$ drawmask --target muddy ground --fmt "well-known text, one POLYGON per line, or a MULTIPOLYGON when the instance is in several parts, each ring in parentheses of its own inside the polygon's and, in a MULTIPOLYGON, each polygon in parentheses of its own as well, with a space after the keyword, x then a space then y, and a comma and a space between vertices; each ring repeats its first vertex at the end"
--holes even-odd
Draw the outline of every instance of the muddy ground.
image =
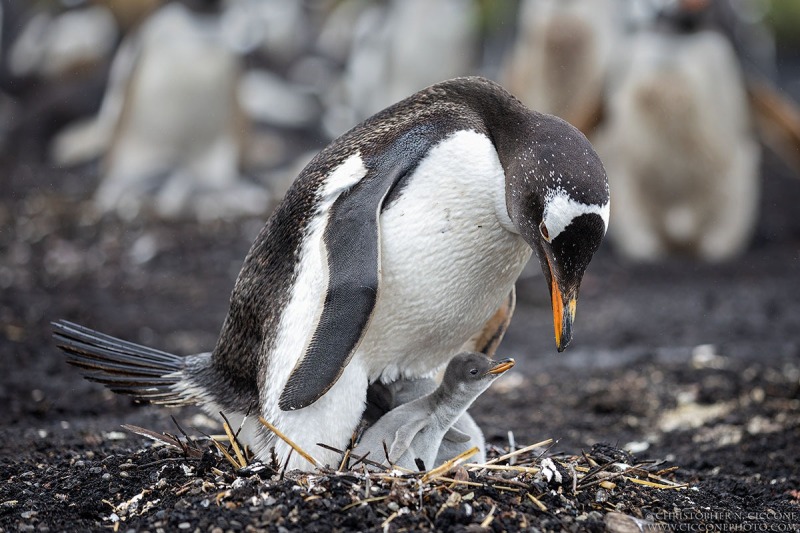
MULTIPOLYGON (((0 407, 0 531, 117 530, 414 530, 506 530, 527 529, 582 531, 620 530, 632 517, 679 530, 796 530, 800 529, 800 216, 800 182, 768 157, 760 223, 753 245, 743 257, 719 266, 680 261, 638 267, 620 262, 605 245, 590 267, 583 288, 573 344, 564 354, 555 354, 546 287, 536 275, 519 280, 519 309, 499 353, 517 358, 518 366, 480 398, 471 412, 496 448, 491 457, 508 450, 510 433, 518 447, 551 438, 557 440, 544 455, 574 466, 624 462, 639 464, 668 482, 689 485, 681 489, 646 486, 617 475, 612 483, 550 484, 541 475, 458 471, 462 484, 401 479, 364 480, 364 475, 327 473, 313 478, 291 474, 238 472, 216 453, 192 458, 121 429, 123 423, 177 434, 171 415, 191 435, 222 432, 194 409, 170 410, 135 403, 86 381, 64 363, 50 338, 50 320, 65 318, 120 337, 183 354, 211 349, 226 311, 228 297, 243 257, 263 221, 255 219, 199 225, 192 222, 163 222, 146 216, 133 222, 95 215, 88 201, 96 184, 95 167, 63 172, 25 161, 6 161, 0 180, 0 407), (607 459, 596 442, 633 450, 635 458, 607 459)), ((540 453, 525 460, 540 467, 540 453)), ((212 449, 207 441, 199 440, 200 451, 212 449)))

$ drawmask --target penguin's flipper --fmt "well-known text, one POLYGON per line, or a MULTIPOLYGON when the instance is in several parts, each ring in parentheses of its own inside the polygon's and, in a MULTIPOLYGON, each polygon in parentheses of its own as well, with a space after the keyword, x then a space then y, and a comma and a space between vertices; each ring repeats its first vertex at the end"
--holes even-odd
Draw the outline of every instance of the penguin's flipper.
POLYGON ((604 107, 604 96, 602 91, 597 91, 588 102, 579 108, 573 110, 568 116, 564 117, 567 121, 578 129, 587 136, 591 136, 603 121, 606 117, 606 111, 604 107))
POLYGON ((393 441, 388 447, 388 452, 389 460, 393 463, 397 461, 409 448, 414 438, 426 425, 430 420, 426 417, 420 417, 400 426, 396 432, 393 441))
POLYGON ((747 86, 748 94, 762 141, 780 157, 796 174, 800 176, 800 130, 800 107, 787 96, 769 83, 759 80, 750 79, 747 86))
POLYGON ((381 153, 381 157, 365 157, 366 175, 350 189, 342 193, 332 205, 324 235, 328 264, 328 285, 320 318, 308 348, 293 370, 280 397, 279 406, 283 411, 300 409, 312 404, 328 391, 339 378, 361 341, 372 315, 380 285, 380 231, 379 216, 388 196, 400 186, 403 179, 414 170, 433 142, 427 128, 420 125, 401 135, 381 153))
POLYGON ((444 436, 443 439, 451 442, 458 443, 466 443, 471 440, 471 436, 459 430, 454 427, 451 427, 444 436))

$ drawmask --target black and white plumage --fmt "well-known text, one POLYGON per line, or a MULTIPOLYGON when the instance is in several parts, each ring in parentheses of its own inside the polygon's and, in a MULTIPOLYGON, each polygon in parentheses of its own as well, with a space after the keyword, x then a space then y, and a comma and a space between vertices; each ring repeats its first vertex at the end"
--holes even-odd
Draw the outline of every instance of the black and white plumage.
MULTIPOLYGON (((283 461, 291 449, 260 426, 254 416, 260 414, 323 463, 334 464, 339 457, 316 446, 319 442, 343 449, 361 420, 369 382, 429 376, 463 349, 477 350, 487 327, 495 328, 497 310, 509 312, 514 281, 535 249, 552 295, 557 348, 561 351, 569 341, 580 281, 605 232, 609 213, 609 193, 603 165, 584 136, 561 119, 530 111, 497 84, 479 77, 452 79, 427 88, 373 116, 327 146, 301 173, 252 245, 232 293, 229 312, 213 353, 142 365, 162 371, 169 383, 133 368, 143 348, 120 342, 113 350, 123 360, 111 366, 105 339, 67 325, 56 326, 59 344, 80 365, 92 369, 94 379, 102 381, 107 376, 137 376, 128 388, 116 381, 108 385, 144 397, 165 393, 169 402, 199 403, 212 415, 223 409, 236 423, 249 413, 241 434, 259 457, 267 457, 272 446, 283 461)), ((292 454, 289 468, 310 468, 302 458, 292 454)))
POLYGON ((495 379, 514 366, 514 359, 494 361, 483 354, 467 352, 457 355, 449 362, 440 385, 428 394, 392 409, 365 431, 356 447, 352 450, 352 457, 357 458, 366 456, 374 462, 415 470, 419 467, 429 469, 436 466, 438 453, 444 437, 449 431, 459 433, 463 442, 468 442, 471 436, 454 429, 454 425, 465 413, 474 400, 490 386, 495 379))

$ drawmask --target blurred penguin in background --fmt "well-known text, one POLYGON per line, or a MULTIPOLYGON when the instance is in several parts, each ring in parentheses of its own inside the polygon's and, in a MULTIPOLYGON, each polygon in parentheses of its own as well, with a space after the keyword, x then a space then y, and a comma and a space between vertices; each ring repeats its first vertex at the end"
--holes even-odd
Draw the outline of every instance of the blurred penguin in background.
POLYGON ((624 3, 617 0, 525 0, 520 7, 518 33, 516 41, 504 68, 503 83, 527 105, 535 110, 559 116, 586 133, 596 125, 608 68, 623 31, 624 3))
POLYGON ((521 4, 517 39, 502 72, 505 83, 530 107, 566 119, 592 138, 607 167, 616 198, 611 235, 616 251, 630 260, 653 261, 680 254, 710 261, 726 260, 745 249, 757 223, 760 188, 760 140, 800 175, 800 110, 775 86, 776 70, 774 41, 759 21, 756 3, 713 0, 526 0, 521 4))
POLYGON ((597 133, 595 143, 607 168, 612 189, 617 199, 612 215, 615 219, 610 235, 617 251, 631 260, 654 261, 673 255, 686 255, 709 261, 725 260, 746 248, 755 225, 759 200, 759 172, 760 148, 754 134, 743 73, 731 42, 719 32, 704 29, 702 25, 688 24, 695 10, 702 9, 697 2, 686 2, 669 8, 675 10, 656 17, 655 23, 634 32, 620 50, 609 78, 604 123, 597 133))
MULTIPOLYGON (((474 0, 401 0, 388 2, 384 5, 371 4, 359 12, 352 30, 350 49, 343 75, 328 97, 329 107, 324 126, 330 136, 337 136, 357 123, 405 96, 437 82, 472 73, 478 54, 478 11, 474 0)), ((343 2, 343 9, 350 6, 343 2)))
POLYGON ((192 11, 180 4, 168 4, 156 12, 133 34, 123 42, 114 59, 108 85, 99 115, 64 132, 54 143, 54 158, 58 164, 73 164, 103 153, 103 178, 94 200, 102 212, 114 211, 129 219, 143 209, 151 209, 163 217, 194 216, 200 220, 247 214, 263 214, 269 206, 269 195, 263 188, 244 179, 238 170, 247 124, 237 99, 237 88, 241 73, 241 60, 224 41, 216 14, 207 15, 192 11))
POLYGON ((98 4, 67 6, 59 2, 27 2, 19 0, 4 0, 0 5, 0 119, 0 154, 32 156, 39 159, 49 139, 65 124, 79 117, 96 111, 102 94, 109 63, 120 34, 114 14, 107 6, 98 4))

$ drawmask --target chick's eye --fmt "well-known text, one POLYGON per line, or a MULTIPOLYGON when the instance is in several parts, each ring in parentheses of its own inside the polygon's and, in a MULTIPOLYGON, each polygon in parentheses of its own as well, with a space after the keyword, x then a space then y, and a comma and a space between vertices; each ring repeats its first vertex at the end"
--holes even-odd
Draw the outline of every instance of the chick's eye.
POLYGON ((544 222, 545 221, 542 221, 539 226, 540 232, 543 238, 548 242, 550 242, 550 237, 548 229, 544 222))
POLYGON ((476 375, 478 374, 478 370, 477 368, 473 368, 469 371, 471 375, 476 375))

